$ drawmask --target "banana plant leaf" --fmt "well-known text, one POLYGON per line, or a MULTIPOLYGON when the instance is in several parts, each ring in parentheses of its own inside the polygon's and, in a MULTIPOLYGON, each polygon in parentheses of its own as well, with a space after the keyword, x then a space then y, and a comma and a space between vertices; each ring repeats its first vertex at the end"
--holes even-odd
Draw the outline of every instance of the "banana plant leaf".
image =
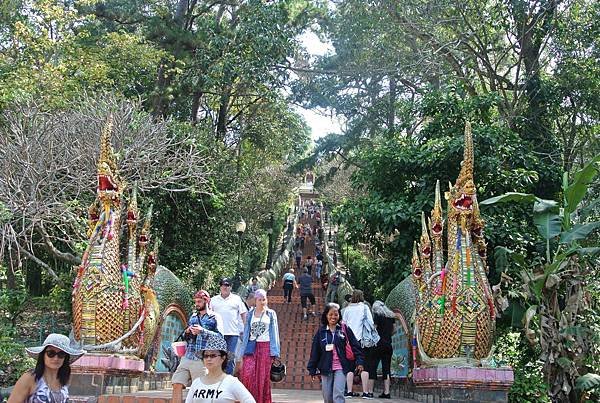
POLYGON ((588 373, 576 379, 576 388, 580 390, 592 390, 600 387, 600 375, 592 373, 588 373))
POLYGON ((535 195, 515 192, 509 192, 499 196, 493 197, 480 202, 479 201, 479 206, 484 206, 488 207, 493 206, 504 203, 512 202, 523 203, 532 203, 539 199, 535 195))
POLYGON ((547 240, 551 239, 557 236, 561 233, 561 217, 556 213, 549 211, 534 214, 534 223, 542 237, 547 240))
POLYGON ((568 232, 562 232, 560 239, 560 243, 565 244, 569 243, 573 241, 584 239, 592 232, 598 228, 600 228, 600 221, 593 222, 584 224, 577 224, 572 227, 568 232))
POLYGON ((591 184, 598 172, 598 164, 600 161, 600 155, 595 157, 592 161, 574 175, 572 184, 567 187, 565 194, 566 208, 569 214, 570 213, 575 210, 587 192, 589 184, 591 184))

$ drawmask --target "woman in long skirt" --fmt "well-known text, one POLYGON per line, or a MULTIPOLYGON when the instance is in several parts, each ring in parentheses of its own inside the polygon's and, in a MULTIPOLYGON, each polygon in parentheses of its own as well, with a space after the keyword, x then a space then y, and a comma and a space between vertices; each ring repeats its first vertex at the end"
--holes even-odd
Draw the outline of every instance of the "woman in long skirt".
POLYGON ((250 311, 247 317, 242 342, 243 359, 241 371, 241 380, 244 385, 258 402, 272 403, 271 392, 270 371, 273 360, 280 357, 280 346, 277 316, 274 310, 268 308, 266 291, 260 289, 255 292, 255 299, 256 307, 250 311))

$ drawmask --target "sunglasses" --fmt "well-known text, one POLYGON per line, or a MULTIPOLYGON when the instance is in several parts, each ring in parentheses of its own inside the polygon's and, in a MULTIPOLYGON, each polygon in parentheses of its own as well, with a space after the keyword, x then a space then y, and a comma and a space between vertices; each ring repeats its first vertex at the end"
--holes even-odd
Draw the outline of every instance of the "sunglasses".
POLYGON ((67 354, 66 353, 62 351, 46 350, 46 354, 49 358, 53 358, 56 356, 61 359, 65 358, 67 354))
POLYGON ((204 359, 209 358, 216 358, 221 356, 221 354, 204 354, 203 357, 204 359))
POLYGON ((221 284, 221 286, 230 287, 231 285, 227 283, 223 283, 225 284, 221 284))

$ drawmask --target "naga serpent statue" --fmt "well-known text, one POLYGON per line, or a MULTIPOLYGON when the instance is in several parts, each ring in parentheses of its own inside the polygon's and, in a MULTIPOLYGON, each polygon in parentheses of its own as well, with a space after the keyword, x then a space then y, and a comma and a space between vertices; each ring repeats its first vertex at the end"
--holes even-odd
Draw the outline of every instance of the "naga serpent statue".
POLYGON ((448 202, 447 227, 447 240, 448 256, 444 265, 444 224, 439 181, 436 186, 435 203, 429 220, 422 214, 422 234, 419 241, 413 248, 412 275, 399 284, 390 294, 386 303, 391 307, 400 309, 409 320, 414 315, 414 337, 413 341, 414 359, 418 358, 423 366, 467 363, 472 365, 487 357, 491 350, 495 325, 495 309, 490 286, 487 278, 486 245, 483 235, 484 223, 480 216, 473 175, 473 143, 470 123, 465 126, 465 142, 464 157, 457 181, 445 195, 448 202))
MULTIPOLYGON (((110 145, 112 130, 112 117, 109 117, 101 136, 97 178, 97 198, 88 210, 88 230, 89 244, 83 255, 73 286, 73 331, 75 340, 81 343, 85 349, 92 353, 121 353, 144 358, 153 344, 157 342, 158 331, 161 324, 161 313, 164 307, 156 293, 153 280, 157 270, 157 242, 153 250, 149 252, 151 207, 140 229, 138 225, 139 212, 135 187, 131 194, 126 214, 122 214, 122 204, 126 185, 119 175, 115 156, 110 145), (121 251, 125 251, 120 242, 125 233, 127 240, 125 263, 121 262, 121 251), (128 227, 124 231, 123 220, 128 227)), ((185 292, 178 279, 165 269, 160 267, 173 277, 177 287, 185 292)), ((189 300, 189 295, 178 300, 189 300)))

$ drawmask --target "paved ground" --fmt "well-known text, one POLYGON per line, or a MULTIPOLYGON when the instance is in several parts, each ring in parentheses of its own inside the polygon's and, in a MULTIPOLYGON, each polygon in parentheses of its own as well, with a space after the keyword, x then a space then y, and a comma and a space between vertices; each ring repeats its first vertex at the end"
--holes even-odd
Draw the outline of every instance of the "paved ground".
MULTIPOLYGON (((291 390, 279 389, 273 389, 272 392, 273 403, 292 403, 299 402, 322 403, 323 399, 320 391, 291 390)), ((345 400, 349 403, 354 402, 358 403, 363 402, 374 402, 383 403, 387 402, 404 403, 411 403, 416 402, 416 400, 398 399, 400 398, 388 399, 377 399, 377 396, 373 400, 369 400, 360 398, 354 398, 345 400)))
MULTIPOLYGON (((273 403, 294 403, 299 402, 318 403, 322 403, 323 399, 320 391, 310 390, 273 389, 272 392, 273 403)), ((395 398, 391 399, 378 399, 376 397, 372 400, 357 398, 347 399, 348 403, 356 402, 357 403, 364 402, 387 403, 385 402, 404 403, 413 403, 417 400, 395 398)), ((134 395, 135 397, 164 398, 171 398, 171 390, 165 390, 163 391, 154 391, 140 392, 134 395)), ((378 393, 375 394, 377 397, 378 393)))

